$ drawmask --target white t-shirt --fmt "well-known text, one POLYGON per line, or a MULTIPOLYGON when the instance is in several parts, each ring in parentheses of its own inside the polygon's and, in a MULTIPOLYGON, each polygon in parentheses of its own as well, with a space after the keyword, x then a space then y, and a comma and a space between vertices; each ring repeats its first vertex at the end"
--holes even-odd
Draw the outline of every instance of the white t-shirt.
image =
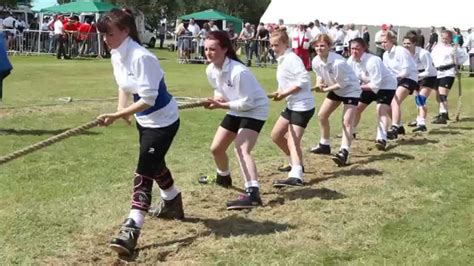
POLYGON ((299 91, 286 97, 287 105, 288 109, 295 111, 307 111, 315 108, 315 101, 311 91, 311 79, 300 57, 293 53, 291 49, 288 49, 284 54, 277 58, 278 66, 276 75, 278 83, 278 90, 283 91, 287 90, 295 86, 300 87, 299 91))
POLYGON ((325 84, 329 86, 333 85, 337 83, 341 86, 339 89, 332 91, 337 95, 341 97, 347 97, 360 98, 361 90, 358 78, 352 69, 346 61, 342 56, 333 52, 329 52, 327 62, 322 61, 319 55, 315 57, 312 61, 312 68, 316 73, 318 81, 321 79, 325 84))
POLYGON ((379 57, 368 53, 364 53, 361 57, 359 62, 355 61, 352 56, 348 59, 348 63, 352 68, 361 82, 368 85, 375 94, 380 90, 395 90, 397 87, 397 81, 396 79, 385 66, 382 61, 379 57))
POLYGON ((159 128, 168 126, 174 123, 179 117, 178 107, 176 102, 172 96, 168 93, 164 79, 164 73, 157 58, 153 54, 128 37, 118 48, 111 50, 111 58, 115 79, 120 90, 133 94, 134 101, 142 100, 151 107, 146 110, 135 114, 136 121, 142 126, 149 128, 159 128))
POLYGON ((54 29, 54 33, 55 35, 60 34, 64 34, 64 26, 61 20, 56 20, 53 25, 54 29))
POLYGON ((263 121, 267 119, 269 106, 268 98, 265 92, 249 69, 239 62, 228 58, 226 58, 221 69, 216 68, 212 62, 207 68, 206 73, 210 85, 214 88, 214 95, 217 97, 221 97, 229 103, 230 110, 227 113, 234 116, 251 118, 263 121))
POLYGON ((435 67, 434 66, 433 61, 429 52, 426 50, 416 46, 415 51, 414 59, 417 65, 418 72, 418 79, 421 80, 427 77, 436 77, 437 75, 437 71, 435 67))
POLYGON ((187 29, 191 32, 194 37, 198 35, 200 31, 200 28, 198 24, 189 24, 187 29))
POLYGON ((414 81, 418 81, 418 72, 417 67, 415 61, 407 49, 401 46, 396 46, 394 45, 390 51, 385 51, 383 55, 383 62, 390 72, 398 79, 406 78, 410 79, 414 81))
MULTIPOLYGON (((450 65, 455 63, 454 56, 456 56, 457 65, 461 65, 470 57, 464 50, 460 48, 456 48, 450 45, 447 45, 443 43, 438 43, 432 50, 431 54, 435 67, 450 65)), ((437 78, 450 77, 455 77, 455 67, 442 71, 438 69, 437 78)))

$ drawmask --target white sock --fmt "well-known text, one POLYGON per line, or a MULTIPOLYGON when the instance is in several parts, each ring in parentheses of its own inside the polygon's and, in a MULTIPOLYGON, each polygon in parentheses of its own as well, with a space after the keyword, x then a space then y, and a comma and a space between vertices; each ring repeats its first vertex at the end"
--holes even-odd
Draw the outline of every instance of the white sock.
POLYGON ((288 163, 291 167, 292 165, 292 163, 291 158, 292 157, 288 156, 288 163))
POLYGON ((179 192, 179 191, 176 186, 175 187, 174 185, 166 190, 164 190, 160 189, 161 198, 165 200, 171 200, 175 198, 179 192))
POLYGON ((128 218, 130 218, 134 220, 137 227, 141 228, 143 226, 144 220, 145 212, 137 209, 131 209, 129 214, 128 218))
POLYGON ((350 151, 350 147, 346 145, 341 145, 340 149, 342 150, 343 149, 347 150, 349 152, 350 151))
POLYGON ((422 126, 420 125, 425 125, 425 119, 421 117, 418 117, 417 120, 417 125, 422 126))
POLYGON ((251 181, 246 181, 245 184, 245 188, 254 187, 259 187, 259 182, 256 180, 249 180, 251 181))
POLYGON ((443 104, 442 103, 439 107, 439 112, 442 113, 447 113, 448 112, 446 108, 445 108, 443 104))
POLYGON ((387 134, 385 128, 384 130, 384 126, 382 122, 379 122, 379 124, 377 128, 377 135, 376 139, 378 140, 382 139, 380 140, 385 140, 386 142, 387 138, 387 134))
POLYGON ((291 170, 288 174, 288 177, 291 178, 297 178, 301 180, 303 180, 303 170, 301 165, 294 165, 291 170))
POLYGON ((322 138, 320 140, 320 144, 326 145, 330 145, 330 139, 326 139, 322 138))
POLYGON ((228 176, 230 175, 230 171, 229 170, 225 171, 220 171, 222 170, 218 169, 215 171, 221 176, 228 176))

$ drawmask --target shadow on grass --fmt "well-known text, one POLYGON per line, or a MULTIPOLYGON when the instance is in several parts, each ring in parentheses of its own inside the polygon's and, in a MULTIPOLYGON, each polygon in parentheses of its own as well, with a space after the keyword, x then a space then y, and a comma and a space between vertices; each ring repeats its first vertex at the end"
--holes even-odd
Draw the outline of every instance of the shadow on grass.
POLYGON ((454 126, 450 126, 447 128, 451 129, 466 130, 473 130, 474 128, 474 127, 468 127, 454 126))
POLYGON ((398 160, 396 161, 405 160, 413 160, 415 157, 411 155, 399 153, 391 152, 387 153, 383 153, 378 155, 362 156, 356 156, 360 158, 364 157, 368 157, 367 158, 359 161, 354 162, 353 164, 362 165, 367 164, 373 162, 387 160, 398 160))
POLYGON ((288 224, 277 223, 270 221, 260 222, 256 221, 236 215, 232 215, 221 219, 198 218, 196 217, 187 218, 182 222, 198 223, 202 223, 209 229, 209 233, 215 234, 216 236, 225 238, 233 236, 248 235, 266 235, 273 234, 277 232, 287 231, 288 229, 292 229, 295 227, 288 224))
POLYGON ((401 139, 397 141, 397 145, 419 145, 434 144, 439 143, 439 140, 432 140, 425 138, 419 139, 411 138, 409 139, 401 139))
MULTIPOLYGON (((37 136, 44 135, 55 135, 60 134, 70 129, 71 128, 62 129, 48 130, 28 129, 12 129, 14 128, 6 129, 1 129, 0 127, 0 135, 19 135, 17 136, 33 135, 37 136)), ((85 131, 85 132, 78 134, 81 135, 97 135, 100 133, 95 132, 85 131)))
POLYGON ((474 122, 474 117, 465 117, 463 118, 462 118, 458 121, 461 122, 474 122))
POLYGON ((326 176, 319 178, 311 179, 307 184, 311 186, 312 185, 320 183, 328 180, 345 176, 374 176, 383 174, 383 171, 381 171, 377 169, 358 169, 358 166, 356 166, 351 169, 342 170, 331 172, 326 172, 322 173, 326 176))
POLYGON ((458 135, 462 134, 461 132, 456 130, 452 130, 448 127, 449 128, 441 129, 434 129, 429 131, 429 134, 432 135, 458 135))
POLYGON ((278 204, 283 204, 285 200, 302 200, 300 199, 306 200, 310 199, 317 198, 324 200, 334 200, 346 198, 345 195, 336 191, 325 188, 321 188, 315 189, 317 188, 306 187, 308 188, 304 188, 293 190, 286 190, 288 191, 283 190, 279 192, 279 196, 275 199, 268 202, 270 206, 278 204))
POLYGON ((209 230, 192 236, 164 242, 155 243, 143 246, 135 250, 135 254, 130 257, 121 257, 120 260, 130 261, 134 261, 138 256, 141 251, 173 246, 170 249, 160 250, 157 260, 160 261, 166 261, 166 257, 171 254, 177 252, 180 248, 191 245, 196 239, 214 234, 218 237, 222 237, 227 238, 232 236, 247 235, 267 235, 295 228, 293 226, 286 224, 271 222, 272 221, 259 222, 236 215, 233 215, 219 220, 215 219, 206 218, 190 217, 183 220, 184 223, 201 223, 206 226, 209 230))

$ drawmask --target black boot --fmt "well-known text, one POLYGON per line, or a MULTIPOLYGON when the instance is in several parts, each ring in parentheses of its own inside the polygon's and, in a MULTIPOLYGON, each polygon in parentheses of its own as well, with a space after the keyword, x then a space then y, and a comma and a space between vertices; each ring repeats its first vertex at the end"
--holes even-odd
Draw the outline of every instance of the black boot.
POLYGON ((433 119, 432 124, 447 124, 447 122, 448 118, 449 118, 447 113, 440 113, 438 117, 434 120, 433 119))
POLYGON ((330 145, 326 145, 319 143, 318 146, 314 147, 310 149, 310 152, 316 154, 323 154, 328 155, 332 152, 331 151, 330 145))
POLYGON ((257 187, 250 187, 245 190, 246 194, 242 195, 239 196, 238 199, 230 201, 227 202, 227 210, 238 210, 256 208, 254 207, 263 206, 262 201, 259 194, 259 188, 257 187))
POLYGON ((376 141, 376 148, 381 151, 384 151, 386 148, 386 141, 382 139, 380 139, 376 141))
POLYGON ((140 228, 137 227, 135 222, 132 218, 127 218, 124 222, 121 228, 118 236, 114 238, 110 241, 109 247, 116 252, 120 256, 133 256, 134 252, 140 233, 140 228))
POLYGON ((215 175, 210 175, 206 176, 204 175, 199 177, 198 182, 201 184, 210 184, 214 183, 225 188, 228 188, 232 186, 232 180, 230 175, 225 176, 217 174, 215 175))
POLYGON ((340 149, 338 153, 335 154, 332 158, 335 163, 339 166, 344 166, 348 164, 348 161, 349 151, 345 149, 340 149))
POLYGON ((398 127, 393 125, 392 125, 391 129, 388 131, 387 132, 387 138, 390 140, 397 139, 398 137, 398 127))
POLYGON ((171 200, 167 200, 161 199, 161 201, 158 207, 154 208, 151 208, 148 213, 154 217, 165 219, 172 219, 183 220, 184 218, 184 213, 182 199, 181 192, 177 194, 175 198, 171 200))
POLYGON ((427 129, 425 125, 418 125, 412 132, 414 133, 419 132, 423 132, 427 131, 427 129))

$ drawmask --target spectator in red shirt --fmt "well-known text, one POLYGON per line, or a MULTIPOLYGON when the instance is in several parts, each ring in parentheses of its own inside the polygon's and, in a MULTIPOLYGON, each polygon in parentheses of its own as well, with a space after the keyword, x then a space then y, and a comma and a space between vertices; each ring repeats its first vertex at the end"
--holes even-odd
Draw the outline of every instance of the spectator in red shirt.
POLYGON ((94 25, 91 24, 91 20, 89 18, 85 20, 85 22, 80 25, 78 29, 79 35, 78 40, 79 38, 80 44, 80 48, 79 55, 81 56, 86 52, 89 50, 89 45, 88 40, 91 39, 89 36, 90 33, 96 33, 96 29, 94 25))

